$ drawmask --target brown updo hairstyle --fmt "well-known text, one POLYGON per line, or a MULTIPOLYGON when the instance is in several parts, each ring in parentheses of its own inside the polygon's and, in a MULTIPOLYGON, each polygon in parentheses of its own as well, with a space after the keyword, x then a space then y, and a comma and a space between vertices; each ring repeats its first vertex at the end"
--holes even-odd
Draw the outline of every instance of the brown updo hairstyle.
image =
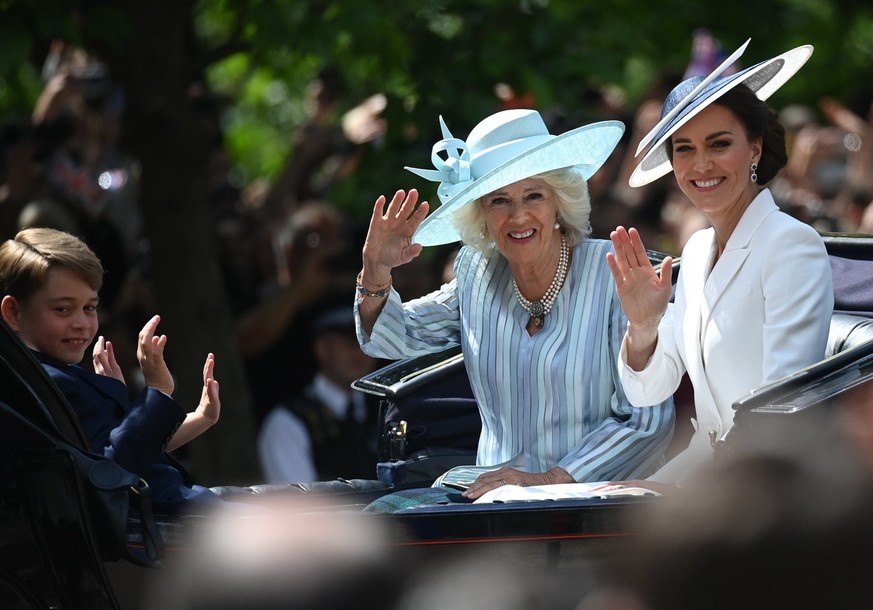
MULTIPOLYGON (((757 167, 758 184, 764 185, 771 181, 787 163, 786 139, 784 127, 779 121, 776 112, 756 96, 754 92, 744 84, 740 84, 728 91, 712 103, 726 108, 732 112, 743 125, 748 139, 753 140, 761 137, 762 145, 762 153, 757 167)), ((673 155, 672 146, 666 146, 671 163, 673 155)))

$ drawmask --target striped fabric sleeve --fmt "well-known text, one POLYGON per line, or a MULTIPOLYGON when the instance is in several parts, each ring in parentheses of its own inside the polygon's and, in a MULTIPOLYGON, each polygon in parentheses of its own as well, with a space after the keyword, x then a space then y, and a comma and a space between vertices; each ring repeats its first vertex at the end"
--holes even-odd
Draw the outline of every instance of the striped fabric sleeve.
POLYGON ((357 299, 354 304, 358 339, 364 352, 373 357, 396 360, 431 353, 459 343, 460 333, 460 319, 456 284, 453 280, 437 290, 425 296, 403 303, 399 294, 392 288, 384 308, 378 317, 372 333, 368 336, 362 331, 357 299))

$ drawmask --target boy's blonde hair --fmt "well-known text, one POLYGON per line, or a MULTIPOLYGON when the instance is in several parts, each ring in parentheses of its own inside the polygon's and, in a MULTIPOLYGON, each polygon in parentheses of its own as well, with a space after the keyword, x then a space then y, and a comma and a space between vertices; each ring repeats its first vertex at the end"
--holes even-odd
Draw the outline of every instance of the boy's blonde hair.
POLYGON ((10 295, 20 301, 24 301, 44 286, 49 271, 58 268, 66 269, 74 273, 84 281, 94 290, 99 292, 103 282, 104 269, 98 257, 81 239, 63 231, 47 228, 29 228, 21 231, 12 239, 6 240, 0 247, 0 289, 3 295, 10 295))

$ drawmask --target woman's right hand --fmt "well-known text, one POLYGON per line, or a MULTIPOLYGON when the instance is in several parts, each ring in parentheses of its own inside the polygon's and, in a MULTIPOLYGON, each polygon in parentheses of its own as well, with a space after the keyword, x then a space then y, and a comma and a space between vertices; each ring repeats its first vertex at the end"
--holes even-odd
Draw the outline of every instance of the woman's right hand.
POLYGON ((607 261, 615 281, 618 295, 631 327, 656 333, 657 327, 668 305, 672 289, 672 257, 666 257, 661 266, 661 274, 657 272, 649 259, 638 231, 634 228, 627 230, 620 225, 609 235, 616 253, 607 253, 607 261))
POLYGON ((363 249, 363 281, 368 288, 386 285, 390 280, 390 273, 393 268, 409 262, 419 255, 422 249, 422 245, 412 243, 412 238, 416 230, 428 213, 429 205, 425 200, 418 205, 418 192, 414 188, 407 192, 399 189, 387 204, 386 196, 381 196, 376 200, 365 243, 363 249))

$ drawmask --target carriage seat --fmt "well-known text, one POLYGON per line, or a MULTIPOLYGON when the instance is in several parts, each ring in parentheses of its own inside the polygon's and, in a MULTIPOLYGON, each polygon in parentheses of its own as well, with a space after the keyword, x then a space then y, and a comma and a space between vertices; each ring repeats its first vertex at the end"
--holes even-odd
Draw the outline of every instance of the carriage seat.
POLYGON ((867 342, 873 340, 873 318, 845 313, 834 313, 831 319, 830 328, 826 350, 825 357, 829 357, 867 342))
POLYGON ((304 495, 330 495, 332 503, 340 504, 347 503, 361 503, 365 504, 388 491, 386 485, 377 480, 351 479, 338 479, 334 480, 295 483, 271 484, 261 484, 246 486, 215 486, 210 488, 213 493, 225 500, 257 502, 266 498, 273 497, 277 494, 304 495))

